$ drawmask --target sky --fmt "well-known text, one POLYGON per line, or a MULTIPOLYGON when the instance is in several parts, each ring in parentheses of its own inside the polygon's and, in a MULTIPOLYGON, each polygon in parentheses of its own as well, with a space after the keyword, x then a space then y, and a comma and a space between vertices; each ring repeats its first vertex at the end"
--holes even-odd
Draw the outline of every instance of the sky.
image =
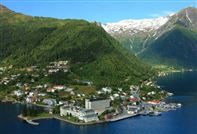
POLYGON ((104 23, 111 22, 115 22, 126 19, 134 19, 153 18, 167 15, 178 11, 189 6, 197 7, 197 0, 0 0, 0 3, 12 10, 18 12, 29 15, 36 16, 51 17, 65 19, 84 19, 90 21, 96 21, 104 23))

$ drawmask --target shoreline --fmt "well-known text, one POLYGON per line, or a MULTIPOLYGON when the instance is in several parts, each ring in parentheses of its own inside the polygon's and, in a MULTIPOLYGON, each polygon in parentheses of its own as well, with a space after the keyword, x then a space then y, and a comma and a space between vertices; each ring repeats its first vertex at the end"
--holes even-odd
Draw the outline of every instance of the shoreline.
POLYGON ((39 123, 38 122, 34 122, 34 121, 27 118, 28 117, 23 117, 21 114, 17 116, 19 119, 23 120, 32 125, 39 125, 39 123))
MULTIPOLYGON (((93 122, 74 122, 65 118, 60 116, 61 115, 54 115, 52 114, 45 117, 29 117, 29 120, 28 117, 23 117, 21 114, 17 116, 18 118, 23 120, 32 125, 39 125, 39 123, 34 121, 41 120, 50 119, 54 119, 66 122, 66 123, 70 123, 71 124, 80 126, 89 125, 101 124, 104 123, 115 122, 129 118, 133 118, 132 117, 141 115, 140 113, 134 114, 127 114, 129 113, 126 114, 118 115, 111 119, 107 120, 101 120, 93 122)), ((29 103, 25 103, 18 101, 4 101, 2 100, 0 101, 4 103, 9 102, 7 103, 11 102, 13 104, 27 104, 29 103)), ((39 107, 43 107, 47 108, 46 107, 42 105, 32 104, 30 105, 34 105, 39 107)), ((165 99, 169 97, 169 96, 165 98, 165 99)))
POLYGON ((178 69, 174 70, 169 70, 165 71, 167 70, 162 70, 158 71, 157 77, 162 77, 166 76, 170 74, 179 73, 192 72, 197 72, 197 69, 178 69))
POLYGON ((102 121, 90 122, 84 123, 86 122, 74 122, 61 117, 62 116, 54 116, 53 119, 54 119, 66 122, 67 123, 69 123, 75 125, 81 126, 88 125, 92 125, 104 123, 108 123, 108 121, 102 121))
MULTIPOLYGON (((114 118, 113 118, 109 120, 102 120, 94 122, 86 122, 88 123, 82 122, 74 122, 64 118, 58 115, 53 115, 45 117, 31 117, 31 119, 28 119, 27 117, 23 117, 21 114, 17 116, 18 118, 23 120, 32 125, 40 125, 33 121, 35 121, 45 119, 55 119, 69 123, 75 125, 91 125, 105 123, 118 121, 133 117, 139 115, 139 114, 132 115, 126 114, 128 115, 124 115, 114 118)), ((15 103, 20 104, 25 104, 22 102, 16 101, 12 102, 14 101, 3 101, 3 100, 0 102, 7 103, 5 102, 10 102, 14 104, 14 103, 17 104, 15 103)), ((41 105, 32 104, 33 105, 41 107, 45 107, 41 105)))
POLYGON ((21 114, 17 116, 18 118, 25 121, 31 125, 39 125, 39 123, 35 121, 42 120, 51 119, 55 119, 61 121, 65 121, 63 122, 69 123, 75 125, 80 125, 78 126, 87 125, 92 125, 97 124, 106 123, 109 121, 104 121, 90 122, 85 123, 83 122, 74 122, 61 117, 56 115, 54 115, 46 117, 35 117, 34 119, 34 117, 31 119, 26 118, 28 117, 23 117, 21 114))
MULTIPOLYGON (((141 113, 131 114, 125 113, 127 114, 122 114, 118 115, 111 119, 107 120, 101 120, 93 122, 74 122, 65 118, 60 116, 61 115, 56 115, 54 114, 48 115, 45 117, 23 117, 21 114, 17 116, 18 118, 23 120, 32 125, 39 125, 39 123, 35 121, 39 120, 52 119, 54 119, 75 125, 81 126, 88 125, 102 124, 103 123, 115 122, 129 118, 131 118, 137 116, 142 115, 141 113)), ((8 102, 21 104, 25 104, 23 102, 15 101, 17 102, 9 101, 5 101, 1 100, 1 102, 5 103, 8 102)), ((39 107, 44 107, 41 105, 39 105, 31 104, 39 107)), ((169 96, 165 98, 165 99, 169 97, 169 96)))
POLYGON ((42 120, 51 119, 55 119, 61 121, 65 121, 63 122, 69 123, 71 124, 80 126, 89 125, 101 124, 106 123, 115 122, 129 118, 140 115, 140 114, 129 115, 129 114, 124 116, 116 117, 118 118, 113 118, 109 120, 104 120, 93 122, 74 122, 66 119, 60 116, 54 115, 47 117, 37 117, 30 119, 29 119, 25 117, 24 118, 21 114, 17 116, 18 118, 23 120, 32 125, 39 125, 39 123, 34 121, 42 120))
MULTIPOLYGON (((19 118, 23 120, 32 125, 39 125, 39 123, 35 122, 34 121, 46 119, 54 119, 62 121, 75 125, 91 125, 105 123, 114 122, 122 120, 136 116, 143 115, 139 113, 135 114, 130 114, 126 113, 128 114, 119 115, 111 119, 107 120, 102 120, 91 122, 74 122, 65 118, 60 116, 61 115, 54 115, 52 114, 48 116, 44 117, 30 117, 30 119, 27 118, 29 117, 24 117, 20 114, 19 116, 18 114, 18 118, 19 118)), ((4 100, 0 100, 0 102, 6 103, 9 102, 7 103, 18 104, 26 104, 33 105, 38 107, 47 108, 53 108, 53 107, 45 105, 38 104, 32 103, 27 103, 20 101, 18 101, 10 99, 2 99, 4 100)), ((171 96, 169 96, 169 95, 165 97, 160 100, 164 100, 171 96)), ((175 73, 177 72, 173 72, 171 73, 175 73)))

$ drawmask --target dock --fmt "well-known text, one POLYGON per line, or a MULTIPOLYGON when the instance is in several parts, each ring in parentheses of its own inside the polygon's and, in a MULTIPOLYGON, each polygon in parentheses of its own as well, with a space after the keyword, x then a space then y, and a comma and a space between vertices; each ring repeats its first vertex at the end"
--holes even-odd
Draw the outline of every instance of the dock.
POLYGON ((27 117, 23 117, 20 113, 20 115, 18 115, 18 119, 19 118, 23 120, 32 125, 39 125, 39 123, 37 122, 35 122, 26 118, 27 117))
POLYGON ((125 115, 120 115, 116 117, 109 120, 111 122, 113 122, 121 120, 132 117, 139 115, 140 114, 123 114, 125 115))
POLYGON ((39 125, 39 123, 38 122, 34 122, 31 120, 26 120, 26 122, 32 125, 39 125))

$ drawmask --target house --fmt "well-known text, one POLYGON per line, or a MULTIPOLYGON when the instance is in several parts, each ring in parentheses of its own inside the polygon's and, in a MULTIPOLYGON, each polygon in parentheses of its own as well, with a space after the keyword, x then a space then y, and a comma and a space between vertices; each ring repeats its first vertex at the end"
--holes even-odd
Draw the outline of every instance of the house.
POLYGON ((155 95, 156 94, 155 91, 151 91, 153 92, 148 92, 147 95, 155 95))
POLYGON ((21 90, 18 90, 14 91, 14 94, 19 97, 20 96, 24 95, 24 92, 21 90))
POLYGON ((29 92, 28 96, 31 97, 34 95, 34 92, 29 92))
POLYGON ((87 96, 83 93, 80 95, 84 97, 87 96))
POLYGON ((23 90, 27 90, 26 91, 30 89, 30 88, 26 82, 23 87, 25 89, 23 90))
POLYGON ((26 102, 28 103, 32 103, 32 97, 28 96, 27 95, 26 102))
POLYGON ((59 101, 58 105, 66 105, 67 106, 69 104, 68 101, 59 101))
POLYGON ((130 94, 138 98, 139 98, 140 87, 139 86, 131 85, 130 88, 130 94))
POLYGON ((121 100, 126 100, 126 96, 124 95, 120 95, 121 100))
POLYGON ((48 105, 49 106, 55 106, 57 103, 55 99, 52 99, 48 98, 50 99, 45 99, 42 101, 43 103, 48 105))
POLYGON ((47 88, 47 92, 51 92, 54 93, 55 91, 59 91, 65 89, 65 86, 63 85, 57 85, 55 86, 51 87, 53 88, 47 88))
POLYGON ((57 85, 52 87, 57 90, 61 90, 65 89, 65 86, 63 85, 57 85))
POLYGON ((117 94, 113 94, 114 98, 119 98, 119 94, 115 93, 117 94))
POLYGON ((130 88, 131 91, 138 91, 139 90, 139 86, 133 85, 131 85, 130 88))
POLYGON ((0 71, 4 72, 6 69, 6 67, 0 67, 0 71))
POLYGON ((38 93, 38 96, 42 96, 42 97, 46 96, 46 93, 38 93))
POLYGON ((118 91, 122 92, 123 91, 122 88, 118 88, 118 91))
POLYGON ((109 98, 112 100, 114 100, 114 96, 113 98, 112 94, 109 98))
POLYGON ((59 71, 59 69, 49 69, 48 72, 50 74, 55 73, 59 71))
POLYGON ((48 84, 44 84, 43 87, 46 88, 48 87, 48 84))
POLYGON ((75 95, 75 92, 73 91, 70 92, 71 95, 75 95))
POLYGON ((47 92, 55 93, 54 92, 58 89, 52 88, 47 88, 47 92))
POLYGON ((128 114, 137 114, 141 109, 139 106, 127 105, 127 110, 128 114))
POLYGON ((40 89, 44 87, 42 85, 38 85, 37 84, 36 88, 40 89))
POLYGON ((152 84, 151 80, 150 82, 148 82, 144 85, 150 86, 148 85, 152 85, 152 84))
POLYGON ((68 62, 69 61, 54 61, 56 62, 51 62, 49 66, 47 66, 48 70, 49 68, 48 73, 53 74, 51 73, 55 73, 61 70, 64 72, 68 72, 69 67, 68 62))
POLYGON ((97 94, 102 94, 104 92, 100 91, 97 91, 97 94))
POLYGON ((111 93, 112 91, 111 87, 103 87, 102 90, 104 93, 111 93))
POLYGON ((73 88, 67 87, 65 90, 65 92, 70 92, 74 90, 73 88))
POLYGON ((132 96, 130 96, 129 101, 132 102, 136 102, 140 101, 140 99, 132 96))
POLYGON ((87 85, 90 86, 94 83, 91 81, 82 81, 82 83, 87 85))
POLYGON ((83 96, 81 94, 77 94, 78 98, 79 97, 83 96))
POLYGON ((22 87, 22 83, 17 83, 16 86, 18 87, 22 87))
POLYGON ((154 100, 146 102, 149 104, 156 105, 160 104, 162 102, 159 100, 154 100))

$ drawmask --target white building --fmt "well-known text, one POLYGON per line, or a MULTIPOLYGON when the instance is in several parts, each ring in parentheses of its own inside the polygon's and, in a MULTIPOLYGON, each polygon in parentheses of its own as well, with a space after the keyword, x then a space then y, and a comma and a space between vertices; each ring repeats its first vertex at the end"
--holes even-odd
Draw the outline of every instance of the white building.
POLYGON ((24 95, 24 92, 21 90, 18 90, 14 91, 14 94, 19 97, 20 96, 24 95))
POLYGON ((79 118, 79 119, 85 121, 85 122, 98 121, 98 115, 96 114, 94 110, 90 109, 83 109, 80 111, 79 118))
POLYGON ((55 99, 44 99, 43 102, 44 103, 50 106, 55 106, 57 103, 55 99))
POLYGON ((138 106, 129 105, 128 104, 127 109, 128 114, 135 114, 139 112, 141 108, 138 106))
POLYGON ((55 73, 59 71, 59 69, 51 69, 47 71, 49 72, 47 73, 51 73, 49 74, 54 73, 55 73))
POLYGON ((78 118, 78 119, 83 121, 85 122, 98 121, 99 119, 98 120, 98 115, 96 114, 94 110, 90 109, 78 108, 80 107, 72 106, 63 106, 61 107, 60 108, 60 116, 66 116, 71 115, 78 118))
POLYGON ((42 96, 42 97, 46 96, 46 93, 38 93, 38 96, 42 96))
POLYGON ((118 91, 122 92, 123 91, 122 88, 118 88, 118 91))
POLYGON ((30 97, 33 97, 34 93, 32 90, 31 93, 30 91, 28 96, 30 97))
POLYGON ((70 92, 74 90, 73 88, 67 87, 65 90, 65 92, 70 92))
POLYGON ((55 93, 54 92, 58 89, 52 88, 47 88, 47 92, 55 93))
POLYGON ((117 94, 113 94, 114 98, 119 98, 119 94, 115 93, 117 94))
POLYGON ((102 90, 104 93, 111 93, 112 91, 111 87, 103 87, 102 90))
POLYGON ((85 108, 88 109, 92 109, 97 111, 104 110, 105 110, 110 107, 110 99, 86 99, 85 102, 85 108))
POLYGON ((114 100, 114 96, 113 98, 112 94, 109 98, 112 100, 114 100))
POLYGON ((54 89, 61 90, 65 89, 65 86, 63 85, 57 85, 53 87, 54 89))
POLYGON ((68 102, 68 101, 59 101, 58 105, 67 105, 67 107, 69 103, 68 102))
POLYGON ((26 99, 27 104, 28 103, 32 103, 32 97, 29 97, 29 95, 26 99))

